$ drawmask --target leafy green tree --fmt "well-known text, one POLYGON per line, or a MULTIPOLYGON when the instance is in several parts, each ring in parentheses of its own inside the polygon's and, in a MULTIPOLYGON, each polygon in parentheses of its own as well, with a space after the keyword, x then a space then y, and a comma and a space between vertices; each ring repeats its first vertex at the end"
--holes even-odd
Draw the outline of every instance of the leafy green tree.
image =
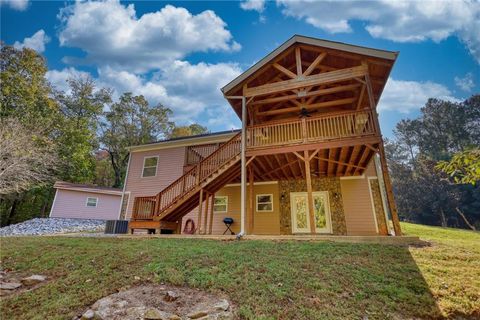
POLYGON ((441 161, 437 164, 436 168, 441 170, 452 177, 456 183, 461 184, 466 184, 468 183, 473 185, 477 184, 480 180, 480 148, 475 148, 477 149, 468 150, 454 154, 450 161, 441 161))
POLYGON ((118 102, 114 103, 110 106, 110 110, 106 112, 101 124, 100 136, 101 148, 109 153, 110 160, 115 177, 113 187, 119 187, 122 185, 128 161, 129 152, 126 147, 149 143, 167 136, 174 124, 168 120, 172 111, 160 104, 151 107, 143 96, 135 96, 131 93, 124 93, 120 98, 118 102))
MULTIPOLYGON (((53 196, 51 185, 58 170, 53 170, 53 165, 59 166, 59 156, 54 152, 56 148, 56 139, 60 134, 59 129, 62 116, 57 103, 53 97, 53 91, 45 76, 47 69, 45 59, 33 50, 26 48, 18 50, 11 46, 2 45, 0 51, 0 120, 5 124, 1 125, 6 128, 5 123, 16 123, 21 129, 16 130, 19 134, 5 139, 4 143, 14 142, 14 140, 23 137, 27 137, 27 141, 16 145, 37 153, 37 157, 33 157, 32 161, 26 161, 27 157, 16 163, 29 163, 27 170, 35 172, 36 178, 32 180, 36 183, 29 183, 25 176, 19 181, 20 176, 12 175, 8 178, 2 178, 5 185, 15 185, 19 187, 10 192, 4 192, 0 197, 0 215, 2 225, 17 222, 38 215, 40 211, 46 212, 53 196), (39 164, 48 158, 51 169, 44 170, 46 166, 39 164)), ((15 157, 6 156, 3 160, 10 161, 15 157)), ((1 152, 7 152, 7 147, 3 146, 1 152)), ((29 155, 28 150, 22 150, 29 155)), ((16 151, 17 156, 22 151, 16 151)))
POLYGON ((45 77, 47 69, 45 59, 33 50, 26 48, 18 50, 11 46, 2 46, 0 50, 0 118, 13 117, 17 118, 28 128, 35 128, 39 127, 50 128, 55 128, 56 121, 58 117, 58 106, 51 97, 52 89, 45 77))
MULTIPOLYGON (((479 145, 480 109, 479 96, 475 95, 460 104, 431 98, 421 110, 421 115, 415 120, 403 120, 398 123, 394 132, 395 139, 386 143, 387 158, 391 172, 392 183, 401 218, 405 220, 435 225, 465 227, 473 227, 480 224, 480 187, 462 184, 454 185, 437 169, 439 161, 446 167, 452 157, 458 165, 462 161, 453 156, 456 152, 465 156, 465 151, 479 145)), ((477 169, 461 167, 465 169, 455 171, 461 178, 477 169)), ((475 161, 470 156, 467 162, 473 166, 475 161)), ((454 171, 456 167, 452 165, 448 167, 454 171)))
POLYGON ((444 160, 449 158, 453 153, 460 152, 472 146, 479 145, 480 141, 479 138, 478 127, 473 126, 478 123, 480 116, 480 106, 476 95, 462 103, 458 103, 436 99, 429 99, 426 105, 421 110, 422 115, 417 122, 416 135, 419 151, 434 160, 444 160))
POLYGON ((73 182, 90 183, 94 181, 95 177, 95 152, 98 148, 98 141, 97 137, 98 123, 104 108, 107 104, 111 102, 111 91, 102 88, 97 89, 93 80, 88 77, 80 77, 67 80, 69 87, 68 92, 57 92, 56 97, 62 113, 60 134, 57 138, 58 148, 58 153, 62 160, 63 165, 59 178, 73 182))
POLYGON ((187 126, 174 126, 170 133, 168 134, 168 138, 176 138, 180 137, 197 135, 209 133, 207 127, 202 126, 199 124, 194 123, 187 126))

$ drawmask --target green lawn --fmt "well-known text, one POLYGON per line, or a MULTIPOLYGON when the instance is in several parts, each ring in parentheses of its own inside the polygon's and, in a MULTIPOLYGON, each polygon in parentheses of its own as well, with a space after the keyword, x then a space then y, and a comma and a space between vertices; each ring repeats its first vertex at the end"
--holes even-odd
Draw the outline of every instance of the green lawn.
POLYGON ((480 233, 430 227, 403 223, 404 232, 431 241, 432 245, 427 247, 406 247, 382 245, 317 242, 230 241, 157 239, 108 239, 51 237, 1 238, 1 257, 2 267, 21 274, 41 273, 50 277, 51 281, 36 290, 1 299, 1 319, 70 319, 101 297, 122 288, 145 282, 162 282, 205 289, 210 292, 227 294, 237 308, 237 317, 249 319, 361 319, 366 316, 370 319, 440 318, 449 317, 480 318, 480 233), (137 275, 142 280, 134 280, 137 275))

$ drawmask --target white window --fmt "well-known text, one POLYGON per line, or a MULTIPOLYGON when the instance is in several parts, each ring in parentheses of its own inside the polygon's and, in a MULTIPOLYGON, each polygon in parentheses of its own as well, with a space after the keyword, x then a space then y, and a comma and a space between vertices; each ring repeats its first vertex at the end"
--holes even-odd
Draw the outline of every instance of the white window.
POLYGON ((157 167, 158 161, 158 156, 155 156, 151 157, 145 157, 144 160, 142 175, 142 177, 152 177, 156 176, 157 167))
POLYGON ((256 195, 256 211, 259 212, 272 212, 273 210, 273 195, 271 194, 260 194, 256 195))
POLYGON ((98 198, 91 197, 87 197, 86 206, 89 207, 95 207, 97 206, 98 198))
POLYGON ((213 211, 217 213, 226 213, 228 210, 228 196, 215 196, 214 201, 213 211))

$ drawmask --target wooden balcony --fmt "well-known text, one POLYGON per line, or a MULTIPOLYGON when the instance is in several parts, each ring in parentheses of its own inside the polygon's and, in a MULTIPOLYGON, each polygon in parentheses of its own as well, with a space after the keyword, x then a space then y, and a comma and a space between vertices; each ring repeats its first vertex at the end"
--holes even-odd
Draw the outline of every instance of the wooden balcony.
POLYGON ((371 137, 372 142, 379 140, 379 133, 375 125, 374 116, 371 110, 365 110, 363 111, 354 111, 338 113, 330 115, 294 120, 273 122, 251 126, 247 127, 247 153, 250 155, 258 155, 262 154, 275 153, 274 149, 278 149, 279 152, 284 152, 286 147, 290 152, 296 148, 290 148, 297 146, 308 148, 308 146, 313 144, 317 145, 323 143, 327 147, 343 146, 341 142, 348 144, 350 141, 360 139, 364 142, 369 142, 367 138, 371 137))

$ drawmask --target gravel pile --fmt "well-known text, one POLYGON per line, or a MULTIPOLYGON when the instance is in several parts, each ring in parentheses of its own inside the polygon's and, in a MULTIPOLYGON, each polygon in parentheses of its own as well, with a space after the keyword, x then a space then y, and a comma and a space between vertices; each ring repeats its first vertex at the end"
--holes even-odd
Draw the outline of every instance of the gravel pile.
POLYGON ((35 218, 30 220, 0 228, 0 236, 34 235, 42 235, 60 233, 82 232, 89 231, 103 232, 105 225, 105 220, 79 219, 55 218, 35 218))

